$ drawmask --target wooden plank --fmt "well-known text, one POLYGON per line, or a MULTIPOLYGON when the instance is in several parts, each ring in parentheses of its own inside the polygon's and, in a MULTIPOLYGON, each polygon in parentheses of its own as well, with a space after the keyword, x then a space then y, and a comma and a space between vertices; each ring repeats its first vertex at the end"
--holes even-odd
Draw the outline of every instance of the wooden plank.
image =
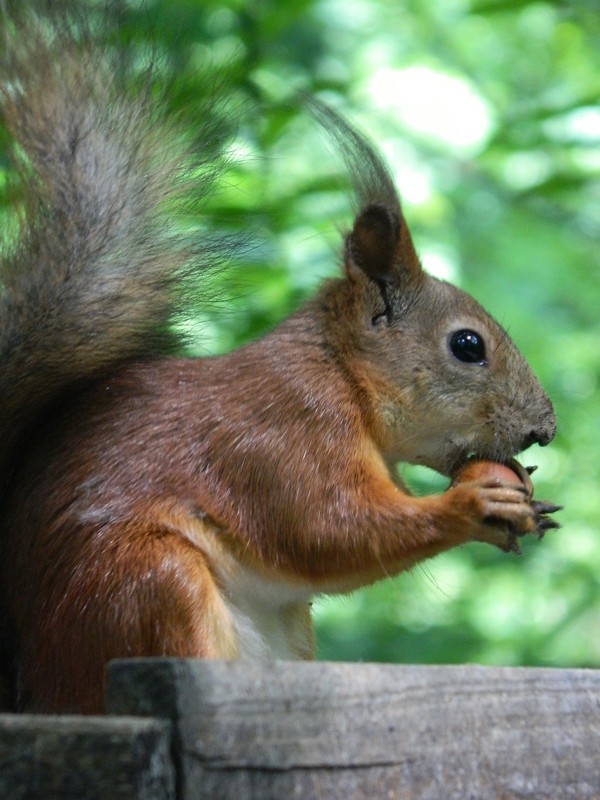
POLYGON ((0 719, 0 798, 11 800, 175 800, 175 777, 170 755, 170 725, 165 721, 121 718, 117 719, 15 715, 1 714, 0 719))
POLYGON ((200 662, 179 660, 113 662, 109 669, 108 703, 113 712, 161 716, 173 719, 180 800, 208 797, 218 800, 273 800, 282 798, 363 800, 496 798, 511 799, 600 798, 600 672, 581 670, 486 668, 473 666, 419 667, 365 664, 200 662))

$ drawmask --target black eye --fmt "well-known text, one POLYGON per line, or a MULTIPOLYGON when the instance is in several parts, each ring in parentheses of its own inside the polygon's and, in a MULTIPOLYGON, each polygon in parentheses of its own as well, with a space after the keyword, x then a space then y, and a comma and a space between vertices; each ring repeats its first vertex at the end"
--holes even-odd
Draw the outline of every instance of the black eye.
POLYGON ((482 365, 486 363, 486 352, 484 340, 479 334, 471 330, 463 329, 452 333, 449 338, 449 346, 452 353, 457 359, 463 362, 482 365))

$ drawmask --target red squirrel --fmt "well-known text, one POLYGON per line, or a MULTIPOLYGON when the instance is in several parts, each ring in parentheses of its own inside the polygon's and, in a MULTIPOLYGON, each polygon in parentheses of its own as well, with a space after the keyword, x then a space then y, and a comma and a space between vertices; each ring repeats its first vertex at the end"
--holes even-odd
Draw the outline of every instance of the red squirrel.
POLYGON ((102 712, 105 664, 115 657, 172 656, 206 658, 312 658, 314 648, 310 606, 314 594, 348 591, 401 571, 444 550, 475 540, 511 550, 521 535, 554 527, 553 505, 532 500, 525 473, 513 480, 484 474, 475 479, 455 480, 441 495, 412 497, 394 469, 397 461, 426 465, 452 478, 471 455, 506 464, 531 443, 549 444, 557 430, 552 403, 507 334, 470 295, 423 272, 389 172, 378 153, 345 119, 316 101, 306 101, 341 149, 357 190, 357 214, 344 240, 342 275, 327 281, 310 302, 265 336, 224 356, 195 359, 169 356, 168 320, 182 300, 177 288, 214 263, 217 244, 178 233, 176 206, 211 189, 212 117, 206 110, 206 141, 191 145, 155 94, 151 77, 128 89, 119 55, 103 53, 88 25, 62 9, 40 20, 23 8, 8 23, 0 73, 0 109, 24 195, 19 236, 8 237, 2 252, 0 304, 0 600, 0 642, 5 708, 35 712, 102 712))

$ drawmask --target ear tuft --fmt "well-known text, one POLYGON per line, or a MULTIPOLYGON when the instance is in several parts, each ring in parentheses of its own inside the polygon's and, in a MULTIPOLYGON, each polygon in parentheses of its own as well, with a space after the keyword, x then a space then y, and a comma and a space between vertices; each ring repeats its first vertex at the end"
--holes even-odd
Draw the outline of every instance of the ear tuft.
POLYGON ((396 255, 401 222, 400 215, 397 209, 391 210, 383 205, 371 204, 364 209, 356 218, 353 230, 348 236, 346 242, 346 258, 347 266, 356 265, 369 277, 374 280, 390 282, 394 279, 396 255))

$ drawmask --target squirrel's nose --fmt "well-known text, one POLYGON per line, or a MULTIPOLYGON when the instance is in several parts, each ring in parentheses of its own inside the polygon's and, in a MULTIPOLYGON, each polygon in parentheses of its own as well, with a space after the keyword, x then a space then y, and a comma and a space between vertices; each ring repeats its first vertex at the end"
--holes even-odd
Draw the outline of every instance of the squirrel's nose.
POLYGON ((534 443, 536 443, 543 447, 550 443, 554 438, 556 431, 556 424, 554 418, 550 423, 531 430, 524 438, 522 444, 522 451, 534 443))
POLYGON ((553 439, 555 434, 555 427, 551 430, 546 430, 537 433, 537 437, 536 439, 537 443, 541 446, 545 446, 550 443, 553 439))

